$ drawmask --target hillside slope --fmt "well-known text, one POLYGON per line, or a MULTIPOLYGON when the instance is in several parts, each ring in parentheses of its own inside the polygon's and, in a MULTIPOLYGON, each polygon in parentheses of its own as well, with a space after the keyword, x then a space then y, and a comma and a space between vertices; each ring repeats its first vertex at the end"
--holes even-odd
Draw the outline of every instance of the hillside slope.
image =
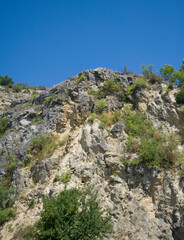
POLYGON ((9 186, 14 185, 15 191, 11 198, 15 197, 16 216, 1 224, 1 239, 32 239, 23 237, 23 232, 37 221, 42 208, 42 199, 46 196, 54 196, 64 189, 76 188, 81 189, 90 183, 99 191, 99 198, 103 208, 109 209, 113 225, 114 233, 109 235, 109 239, 154 240, 160 239, 173 240, 183 240, 184 232, 184 197, 183 150, 183 134, 182 130, 184 114, 177 107, 174 95, 177 91, 176 86, 167 94, 167 83, 163 82, 152 83, 144 80, 137 74, 124 74, 103 68, 88 70, 57 85, 39 93, 33 97, 26 96, 20 101, 5 105, 0 114, 0 119, 7 119, 7 126, 0 140, 0 172, 1 180, 9 186), (31 207, 30 201, 34 202, 31 207))

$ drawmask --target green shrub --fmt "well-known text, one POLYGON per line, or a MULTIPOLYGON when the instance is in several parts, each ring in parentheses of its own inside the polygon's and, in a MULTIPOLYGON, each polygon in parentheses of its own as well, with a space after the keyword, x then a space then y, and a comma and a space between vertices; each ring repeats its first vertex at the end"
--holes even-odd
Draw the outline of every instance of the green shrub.
POLYGON ((28 107, 32 105, 28 102, 27 102, 22 106, 24 107, 28 107))
POLYGON ((148 135, 148 137, 152 137, 154 133, 155 130, 153 126, 151 121, 147 119, 146 115, 145 114, 138 111, 125 110, 125 114, 124 116, 126 124, 126 129, 129 135, 137 136, 141 136, 144 134, 148 135))
POLYGON ((56 175, 53 181, 55 184, 55 182, 59 182, 61 179, 62 178, 58 175, 56 175))
POLYGON ((68 135, 66 135, 60 142, 59 140, 59 144, 60 146, 64 146, 66 143, 68 139, 68 135))
POLYGON ((3 86, 12 86, 14 83, 12 79, 13 78, 8 77, 8 75, 4 76, 5 77, 1 76, 0 77, 0 85, 3 86))
POLYGON ((147 65, 147 66, 143 64, 141 68, 142 68, 142 71, 143 75, 145 78, 151 80, 149 81, 153 83, 157 82, 161 82, 162 80, 160 76, 156 74, 158 73, 155 71, 157 70, 153 69, 153 64, 147 65))
POLYGON ((54 94, 48 97, 45 97, 45 99, 43 103, 45 104, 45 105, 50 103, 54 98, 58 98, 58 95, 56 94, 54 94))
POLYGON ((43 122, 42 118, 37 114, 31 123, 32 124, 37 124, 35 123, 39 124, 43 122))
POLYGON ((111 79, 106 82, 105 83, 103 87, 102 87, 97 91, 89 91, 89 93, 95 95, 98 99, 102 99, 106 97, 107 95, 117 92, 123 92, 124 90, 123 85, 120 83, 116 83, 115 78, 113 78, 111 79))
POLYGON ((21 85, 22 84, 16 83, 18 84, 12 85, 12 87, 13 91, 17 92, 21 92, 23 88, 21 85))
POLYGON ((97 114, 93 113, 89 116, 88 121, 89 122, 94 122, 95 118, 96 120, 96 115, 97 114))
POLYGON ((66 141, 65 140, 61 140, 59 143, 60 146, 64 146, 66 143, 66 141))
POLYGON ((7 208, 0 210, 0 226, 3 225, 4 222, 8 221, 8 220, 16 215, 16 210, 12 208, 7 208))
POLYGON ((32 198, 28 203, 28 207, 31 209, 33 209, 36 203, 35 202, 35 198, 32 198))
POLYGON ((85 76, 85 74, 83 73, 79 75, 78 74, 76 81, 78 84, 79 82, 80 84, 81 80, 82 82, 85 76))
POLYGON ((10 199, 11 195, 15 193, 14 186, 5 186, 5 182, 3 181, 4 186, 2 185, 0 185, 0 226, 6 221, 8 221, 11 217, 15 216, 15 209, 12 208, 12 203, 10 199))
POLYGON ((136 79, 136 80, 134 85, 129 87, 127 90, 127 95, 131 95, 136 89, 143 87, 147 87, 148 85, 147 81, 143 78, 140 78, 136 79))
POLYGON ((178 110, 179 112, 184 113, 184 105, 183 105, 179 107, 178 110))
POLYGON ((111 113, 103 113, 99 115, 97 115, 97 117, 100 121, 100 124, 102 128, 104 128, 110 126, 111 126, 117 122, 121 120, 121 111, 117 110, 115 112, 111 113))
POLYGON ((131 166, 137 166, 139 164, 139 160, 137 159, 133 159, 130 163, 131 166))
POLYGON ((147 119, 143 113, 137 111, 135 112, 129 110, 125 112, 126 131, 129 135, 127 143, 127 147, 130 151, 138 153, 139 157, 139 161, 147 164, 147 166, 152 167, 160 166, 169 167, 176 165, 181 154, 177 148, 179 140, 174 134, 168 135, 168 136, 163 134, 159 131, 154 128, 152 122, 147 119))
MULTIPOLYGON (((36 159, 40 159, 40 160, 51 156, 57 148, 58 144, 58 138, 55 136, 46 134, 42 134, 44 135, 36 136, 34 135, 31 140, 29 149, 27 151, 28 158, 30 158, 34 160, 36 159)), ((29 162, 30 161, 27 161, 27 165, 29 162)))
POLYGON ((68 240, 89 240, 102 239, 107 236, 107 234, 112 232, 112 227, 109 216, 104 216, 108 212, 102 210, 97 199, 97 193, 92 193, 91 188, 83 192, 75 189, 71 189, 62 191, 57 197, 45 198, 43 202, 43 210, 41 214, 41 218, 37 225, 38 232, 35 237, 38 240, 53 240, 57 239, 68 240))
POLYGON ((181 87, 180 91, 177 92, 175 97, 176 99, 176 103, 179 104, 184 104, 184 86, 182 87, 181 87))
POLYGON ((38 93, 34 92, 33 91, 31 98, 32 103, 36 98, 38 95, 38 93))
POLYGON ((164 64, 166 65, 162 68, 161 66, 160 70, 161 76, 165 79, 163 80, 170 82, 168 83, 175 84, 176 82, 176 78, 173 74, 175 70, 173 66, 168 64, 164 64))
POLYGON ((118 97, 119 101, 126 101, 126 97, 127 98, 124 92, 120 93, 118 97))
POLYGON ((120 161, 125 167, 125 169, 127 169, 129 164, 129 161, 125 158, 121 158, 120 161))
POLYGON ((105 100, 103 99, 101 99, 99 103, 95 105, 95 108, 96 112, 101 113, 104 111, 105 111, 105 109, 107 106, 107 104, 105 100))
POLYGON ((9 127, 8 121, 9 123, 9 118, 6 117, 0 120, 0 139, 9 127))
POLYGON ((61 181, 64 183, 68 183, 71 179, 71 172, 72 171, 68 170, 67 171, 62 173, 61 177, 61 181))

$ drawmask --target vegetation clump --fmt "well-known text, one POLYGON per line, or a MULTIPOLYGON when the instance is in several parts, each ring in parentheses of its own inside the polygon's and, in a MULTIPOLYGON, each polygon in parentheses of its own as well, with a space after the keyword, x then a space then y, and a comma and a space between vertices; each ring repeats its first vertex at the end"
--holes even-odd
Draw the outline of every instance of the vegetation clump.
POLYGON ((6 117, 0 120, 0 138, 1 138, 9 127, 9 119, 10 118, 6 117))
POLYGON ((30 146, 27 151, 27 156, 28 158, 26 162, 28 164, 32 158, 32 160, 38 159, 40 160, 51 156, 57 148, 58 144, 58 139, 56 136, 47 134, 45 134, 38 136, 34 135, 31 140, 30 145, 30 146))
POLYGON ((162 79, 157 73, 155 69, 153 69, 153 64, 147 65, 147 66, 143 64, 141 68, 142 68, 142 73, 145 79, 147 79, 152 83, 161 82, 162 80, 162 79))
POLYGON ((175 98, 176 96, 176 100, 177 104, 184 104, 184 86, 182 86, 178 92, 177 91, 175 98))
POLYGON ((88 188, 88 189, 82 192, 78 190, 74 189, 66 190, 62 191, 57 197, 45 198, 43 201, 43 210, 41 214, 41 217, 37 224, 37 229, 38 231, 34 239, 41 240, 53 240, 58 239, 69 240, 89 240, 102 239, 107 236, 107 234, 112 232, 112 225, 110 221, 110 218, 106 211, 102 210, 97 199, 97 193, 92 192, 92 188, 88 188))
POLYGON ((135 84, 131 86, 127 89, 127 95, 130 95, 134 93, 136 89, 143 87, 147 87, 148 86, 148 82, 143 78, 138 78, 137 80, 136 78, 135 84))
POLYGON ((126 130, 129 135, 128 139, 127 144, 128 149, 139 154, 139 162, 145 163, 150 167, 155 167, 159 166, 166 167, 171 167, 176 165, 178 160, 182 156, 177 147, 180 140, 173 134, 167 136, 162 133, 153 127, 152 121, 148 120, 145 114, 138 111, 127 110, 125 113, 126 130))
POLYGON ((43 122, 42 118, 37 114, 36 115, 32 121, 31 124, 39 124, 43 122))
POLYGON ((11 86, 15 83, 14 82, 10 76, 9 78, 7 74, 6 76, 0 76, 0 85, 3 86, 11 86))
POLYGON ((107 97, 106 96, 111 94, 114 93, 118 92, 121 93, 119 94, 124 93, 124 89, 122 84, 121 83, 117 83, 115 78, 113 78, 111 79, 106 82, 105 83, 103 87, 102 87, 98 90, 97 91, 89 90, 89 93, 94 95, 95 97, 99 99, 103 99, 107 97))
POLYGON ((95 118, 96 120, 97 115, 94 113, 93 113, 89 116, 88 121, 89 122, 94 122, 95 118))
POLYGON ((58 98, 58 95, 56 94, 54 94, 48 97, 45 97, 45 99, 43 103, 46 105, 48 104, 54 99, 58 98))
POLYGON ((103 113, 101 112, 105 111, 105 109, 107 106, 107 104, 105 100, 103 99, 101 99, 99 103, 95 105, 95 109, 97 113, 103 113))
POLYGON ((63 172, 61 176, 57 175, 55 177, 53 181, 54 182, 60 182, 60 181, 66 184, 67 183, 71 180, 71 171, 69 170, 65 171, 67 172, 63 172))
POLYGON ((85 74, 83 72, 82 74, 77 76, 76 83, 80 83, 82 80, 83 82, 83 80, 85 76, 85 74))
POLYGON ((117 122, 121 120, 121 111, 117 110, 112 113, 103 113, 100 115, 98 115, 98 119, 101 121, 100 124, 102 128, 104 128, 110 126, 111 126, 117 122))
POLYGON ((4 222, 8 221, 11 217, 14 217, 16 213, 16 209, 12 207, 13 203, 10 199, 11 195, 14 194, 15 191, 13 186, 6 186, 5 184, 1 184, 0 187, 0 226, 4 224, 4 222))

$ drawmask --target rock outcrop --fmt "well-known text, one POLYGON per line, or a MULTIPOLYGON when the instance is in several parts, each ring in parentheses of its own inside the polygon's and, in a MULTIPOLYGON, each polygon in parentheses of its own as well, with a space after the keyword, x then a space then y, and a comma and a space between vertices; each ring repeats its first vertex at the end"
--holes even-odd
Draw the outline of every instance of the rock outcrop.
MULTIPOLYGON (((106 128, 102 127, 100 120, 96 118, 92 121, 87 121, 90 114, 95 111, 95 106, 100 102, 93 93, 104 86, 105 82, 113 78, 126 90, 133 85, 139 76, 135 74, 125 74, 102 68, 85 71, 80 74, 44 91, 40 92, 34 99, 30 100, 30 96, 18 97, 18 101, 5 103, 0 114, 1 119, 8 118, 8 128, 0 140, 0 172, 1 180, 6 174, 6 167, 8 163, 10 154, 19 159, 12 175, 12 180, 15 186, 17 197, 14 205, 17 209, 16 217, 3 224, 1 228, 2 239, 22 239, 17 236, 17 232, 35 223, 39 218, 39 213, 42 209, 42 198, 46 196, 55 196, 65 188, 82 188, 90 183, 98 190, 100 202, 103 207, 109 210, 113 225, 114 232, 108 239, 121 240, 155 240, 159 239, 172 240, 184 240, 184 179, 180 175, 178 170, 159 167, 150 168, 143 163, 126 165, 121 161, 126 157, 130 161, 139 157, 136 153, 128 153, 126 145, 128 135, 123 117, 125 103, 145 113, 155 127, 165 133, 173 133, 181 135, 181 127, 183 123, 183 114, 178 111, 174 96, 177 90, 175 87, 169 94, 165 92, 168 83, 159 83, 151 84, 147 87, 140 87, 124 100, 120 99, 115 90, 107 94, 105 98, 107 104, 105 107, 108 114, 118 110, 122 112, 122 119, 112 124, 106 128), (46 156, 42 159, 30 160, 29 165, 25 165, 27 159, 31 158, 29 150, 33 136, 41 136, 48 133, 54 135, 61 142, 51 156, 46 156), (61 181, 56 181, 56 176, 60 176, 70 170, 71 180, 66 184, 61 181), (27 204, 34 197, 36 206, 31 210, 27 204), (11 232, 7 227, 11 225, 11 232), (82 75, 82 79, 78 78, 82 75)), ((1 91, 2 97, 5 92, 1 91)), ((181 143, 180 149, 184 148, 181 143)))

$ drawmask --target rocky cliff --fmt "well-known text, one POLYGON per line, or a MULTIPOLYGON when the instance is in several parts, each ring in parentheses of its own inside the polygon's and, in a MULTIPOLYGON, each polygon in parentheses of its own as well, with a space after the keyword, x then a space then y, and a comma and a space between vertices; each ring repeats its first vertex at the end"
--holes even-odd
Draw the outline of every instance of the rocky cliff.
POLYGON ((42 198, 46 196, 54 196, 66 187, 67 189, 74 188, 80 189, 90 183, 98 190, 99 197, 101 204, 105 209, 109 209, 113 225, 114 233, 109 235, 109 239, 154 240, 160 239, 171 240, 184 240, 184 179, 182 174, 183 164, 183 136, 182 128, 184 115, 177 107, 174 96, 177 91, 176 87, 168 92, 166 82, 158 81, 154 83, 150 82, 139 84, 143 80, 141 76, 134 74, 125 74, 102 68, 88 70, 59 84, 44 91, 17 93, 16 96, 1 89, 1 102, 3 102, 0 115, 1 121, 6 118, 7 124, 6 129, 2 131, 0 142, 0 171, 1 181, 7 181, 9 185, 13 185, 15 189, 13 196, 16 215, 3 223, 1 227, 1 235, 3 240, 18 239, 23 239, 21 234, 28 226, 32 226, 39 218, 39 214, 42 209, 42 198), (154 139, 161 139, 160 135, 169 136, 174 136, 169 143, 165 142, 163 146, 168 148, 168 159, 158 156, 159 161, 155 159, 147 161, 144 151, 140 152, 141 146, 141 136, 135 134, 139 131, 128 128, 130 113, 144 115, 145 124, 149 123, 150 129, 154 128, 154 139), (44 141, 45 147, 39 143, 44 141), (172 144, 175 144, 171 152, 172 144), (137 143, 139 147, 135 147, 137 143))

